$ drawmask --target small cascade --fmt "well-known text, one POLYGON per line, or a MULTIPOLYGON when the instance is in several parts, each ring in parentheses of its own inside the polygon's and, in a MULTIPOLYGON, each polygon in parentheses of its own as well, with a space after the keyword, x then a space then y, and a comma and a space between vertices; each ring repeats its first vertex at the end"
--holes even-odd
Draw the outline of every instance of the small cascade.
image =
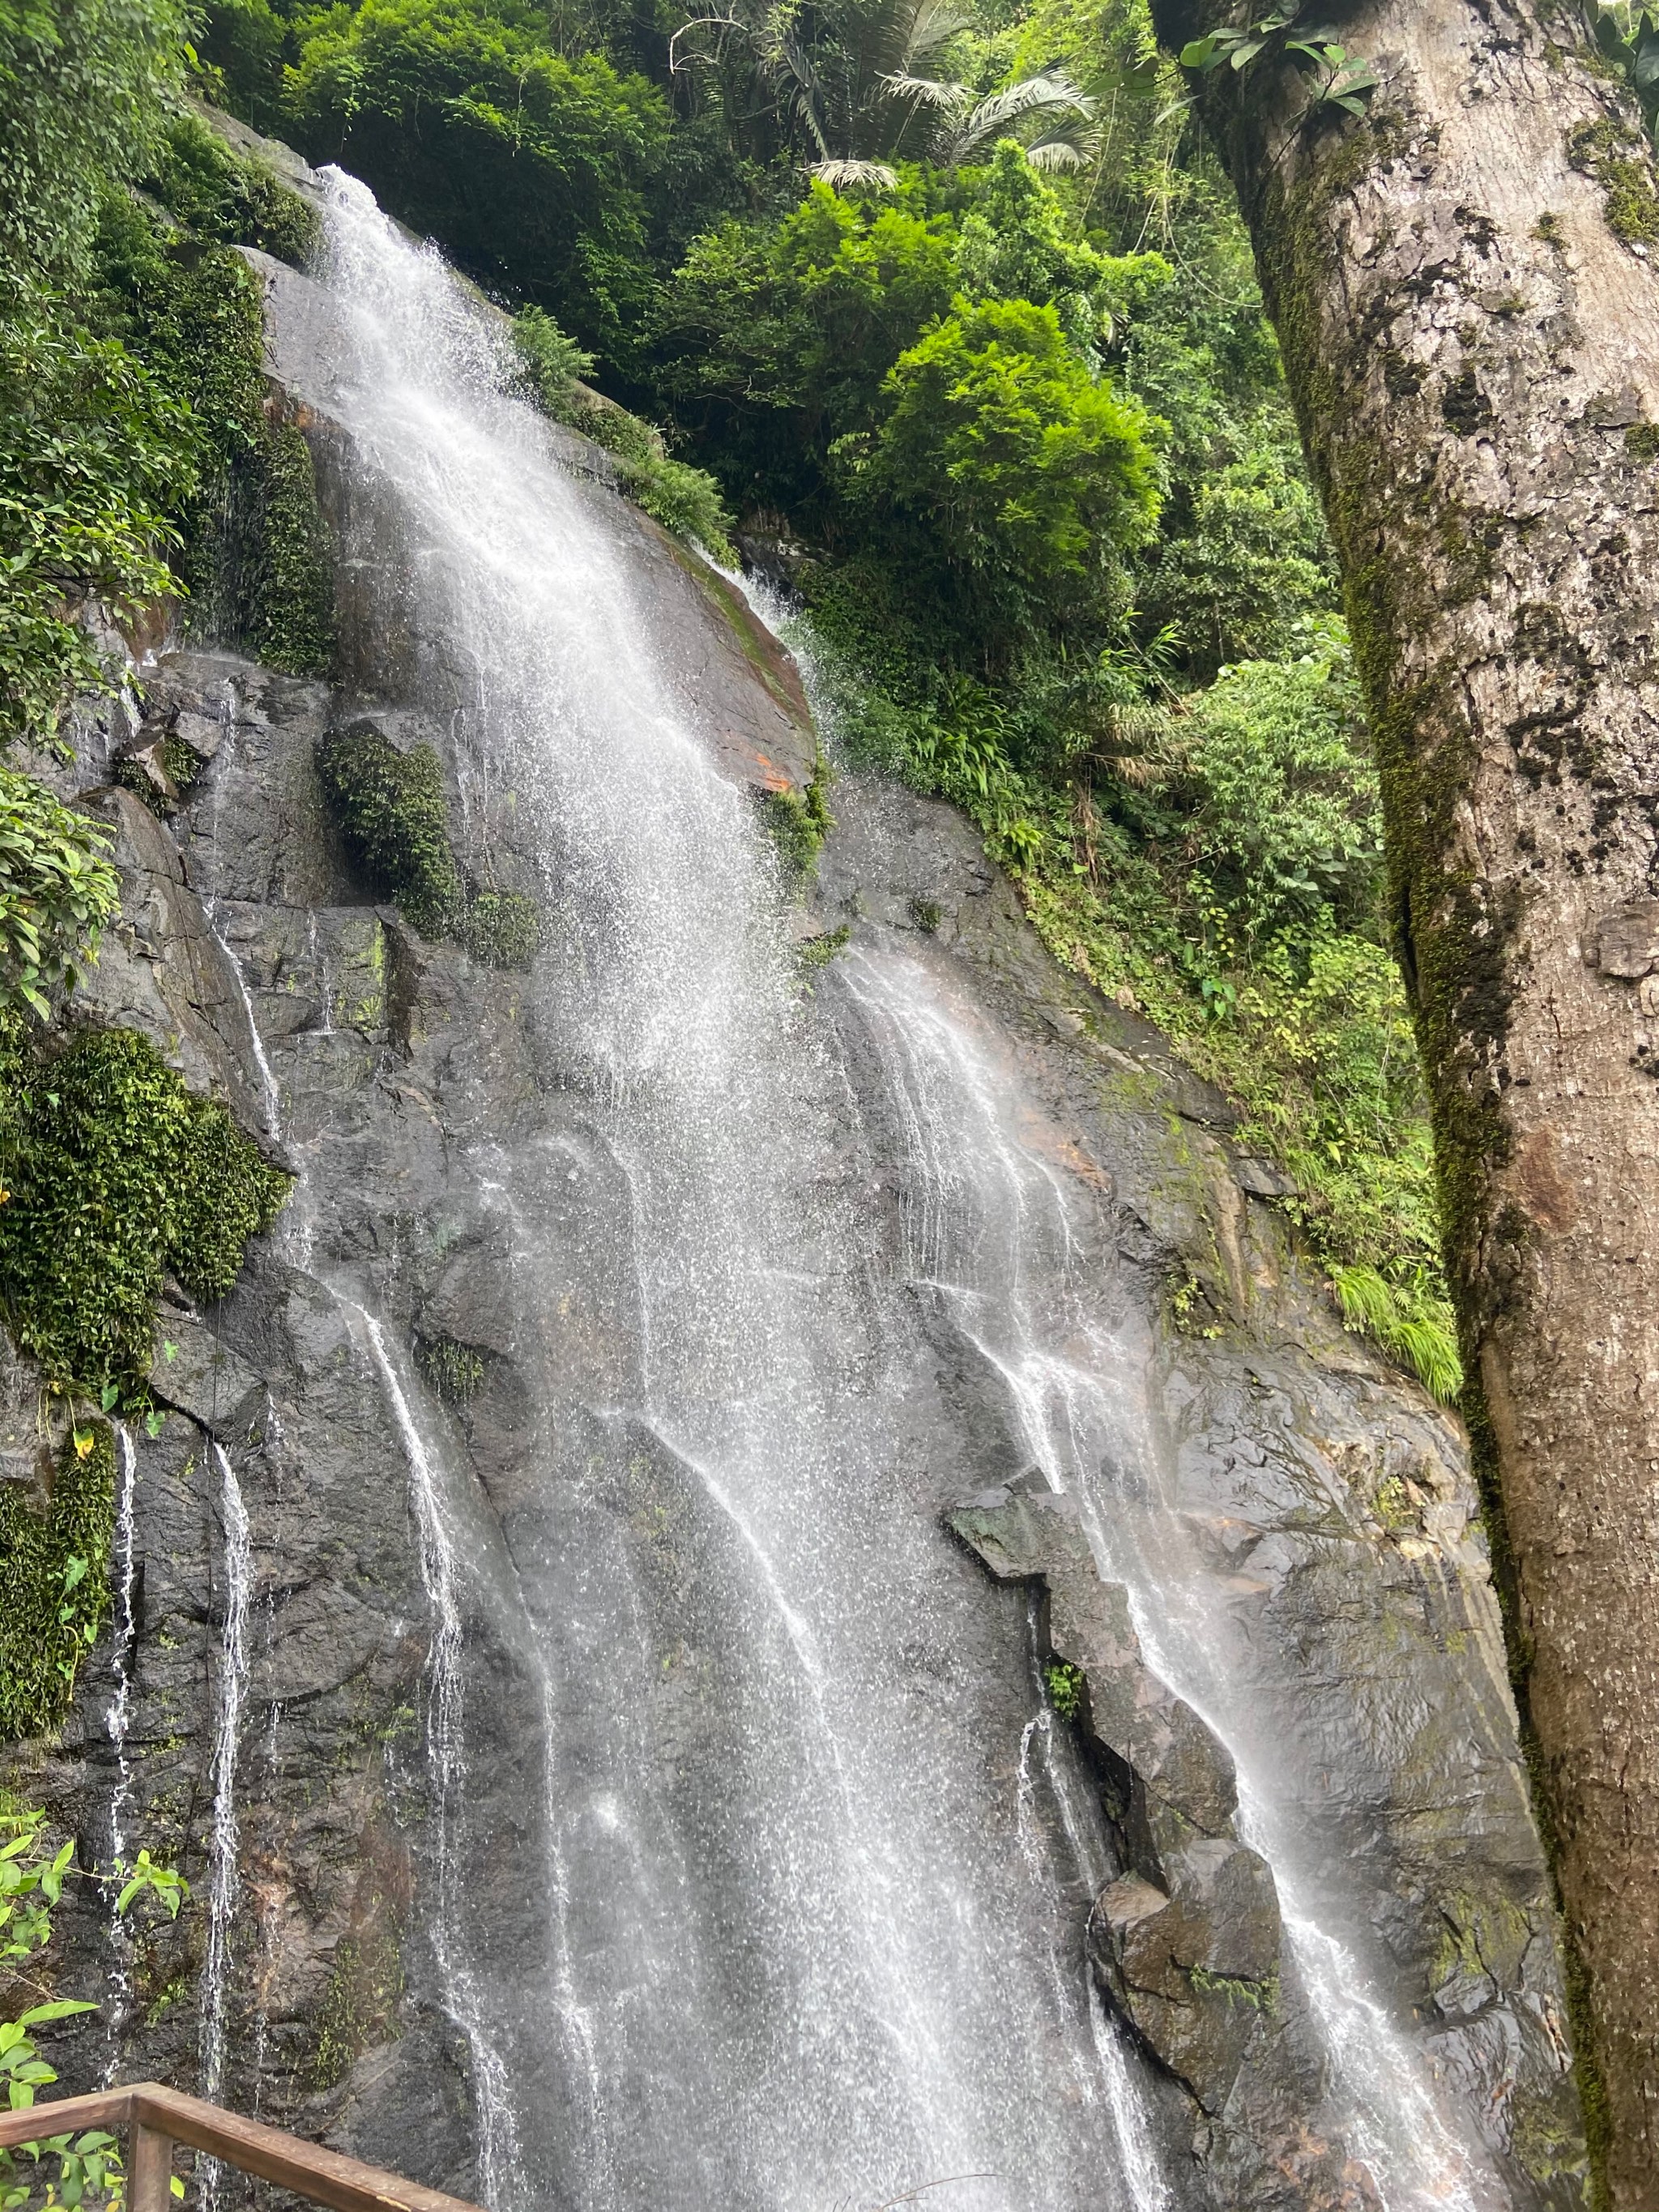
MULTIPOLYGON (((133 1766, 128 1747, 133 1706, 133 1671, 136 1661, 136 1520, 137 1453, 131 1435, 123 1422, 113 1423, 117 1451, 117 1488, 114 1536, 115 1613, 112 1660, 116 1687, 105 1717, 106 1733, 115 1756, 116 1779, 110 1806, 110 1859, 118 1877, 123 1870, 129 1846, 128 1825, 133 1802, 133 1766)), ((100 2085, 108 2087, 119 2069, 122 2039, 131 2017, 133 1992, 133 1948, 127 1922, 114 1908, 119 1886, 112 1890, 107 1936, 112 1954, 110 2000, 106 2011, 108 2049, 100 2085)))
MULTIPOLYGON (((214 1790, 207 1880, 207 1940, 202 1978, 199 2093, 209 2100, 219 2100, 224 2089, 228 2054, 233 1921, 240 1897, 239 1827, 235 1798, 240 1730, 249 1674, 247 1633, 253 1578, 251 1527, 234 1468, 222 1446, 215 1439, 209 1448, 220 1480, 220 1510, 223 1543, 223 1620, 220 1641, 211 1769, 214 1790)), ((217 2161, 205 2161, 202 2172, 203 2202, 210 2212, 217 2203, 220 2171, 217 2161)))
POLYGON ((1042 1142, 1042 1124, 1012 1071, 994 1060, 929 970, 909 957, 851 953, 845 963, 849 994, 886 1071, 913 1176, 905 1202, 907 1269, 942 1298, 955 1327, 1003 1382, 1025 1449, 1055 1489, 1075 1496, 1102 1576, 1127 1588, 1134 1629, 1151 1668, 1199 1714, 1231 1753, 1237 1773, 1239 1833, 1273 1868, 1291 1960, 1323 2041, 1336 2117, 1384 2212, 1415 2212, 1429 2203, 1452 2212, 1486 2212, 1507 2201, 1468 2130, 1455 2125, 1409 2033, 1389 2016, 1361 1959, 1331 1932, 1297 1849, 1298 1778, 1279 1748, 1261 1742, 1235 1686, 1245 1678, 1230 1645, 1226 1604, 1193 1553, 1178 1516, 1154 1493, 1127 1499, 1111 1484, 1114 1468, 1157 1468, 1160 1455, 1143 1405, 1124 1382, 1145 1352, 1122 1340, 1091 1299, 1086 1194, 1063 1172, 1064 1147, 1042 1142))
POLYGON ((456 1939, 466 1869, 457 1859, 453 1841, 465 1783, 464 1689, 459 1662, 463 1632, 456 1547, 444 1509, 441 1480, 388 1349, 381 1323, 362 1309, 343 1300, 360 1327, 404 1446, 419 1540, 422 1577, 435 1623, 427 1664, 427 1748, 436 1809, 436 1913, 429 1931, 447 2010, 467 2042, 478 2109, 480 2183, 484 2203, 502 2208, 521 2201, 525 2185, 520 2136, 507 2069, 489 2025, 488 2006, 456 1939))

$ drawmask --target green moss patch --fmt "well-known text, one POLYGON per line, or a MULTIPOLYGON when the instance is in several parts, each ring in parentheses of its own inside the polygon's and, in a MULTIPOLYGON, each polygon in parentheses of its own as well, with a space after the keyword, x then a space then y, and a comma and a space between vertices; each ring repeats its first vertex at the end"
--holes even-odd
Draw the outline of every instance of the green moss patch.
POLYGON ((17 1021, 0 1027, 0 1175, 8 1195, 0 1208, 0 1304, 15 1340, 39 1360, 55 1387, 138 1389, 150 1365, 155 1310, 167 1272, 202 1298, 222 1297, 232 1286, 252 1235, 269 1228, 289 1191, 291 1178, 267 1163, 218 1103, 193 1096, 146 1039, 130 1030, 87 1032, 51 1059, 33 1055, 17 1021))
POLYGON ((542 927, 540 912, 534 900, 519 892, 484 890, 473 892, 457 930, 461 942, 474 958, 499 969, 523 969, 529 966, 541 941, 542 927))
POLYGON ((821 758, 810 781, 800 791, 783 790, 767 793, 761 800, 763 821, 775 843, 786 881, 793 886, 814 872, 823 842, 835 823, 826 799, 830 771, 821 758))
POLYGON ((71 1431, 58 1462, 49 1499, 44 1506, 21 1484, 0 1482, 0 1742, 39 1735, 56 1725, 67 1712, 81 1662, 95 1641, 109 1607, 108 1565, 112 1534, 114 1458, 112 1435, 106 1422, 94 1421, 71 1431))
POLYGON ((1595 179, 1603 189, 1608 228, 1625 245, 1650 246, 1659 240, 1659 188, 1650 150, 1644 137, 1613 118, 1581 125, 1570 134, 1566 150, 1572 167, 1595 179))
POLYGON ((447 805, 438 757, 428 744, 402 751, 366 718, 320 740, 316 756, 322 787, 342 829, 351 858, 379 894, 393 899, 404 918, 429 939, 452 934, 482 963, 506 970, 528 968, 542 939, 542 920, 537 902, 524 893, 465 885, 449 838, 447 805))
POLYGON ((404 917, 425 937, 440 937, 455 927, 464 911, 461 878, 448 837, 447 811, 440 763, 431 746, 423 744, 403 753, 370 721, 358 721, 319 740, 316 761, 323 788, 342 829, 351 856, 377 892, 393 900, 404 917))
POLYGON ((483 1387, 487 1371, 483 1357, 474 1349, 447 1337, 422 1340, 417 1350, 417 1360, 423 1376, 442 1402, 461 1407, 471 1402, 483 1387))

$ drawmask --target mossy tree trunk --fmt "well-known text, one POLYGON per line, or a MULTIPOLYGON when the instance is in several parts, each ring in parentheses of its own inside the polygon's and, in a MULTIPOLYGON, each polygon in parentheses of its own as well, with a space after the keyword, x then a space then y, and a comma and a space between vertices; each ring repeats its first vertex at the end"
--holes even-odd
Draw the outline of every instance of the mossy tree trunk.
MULTIPOLYGON (((1613 2204, 1659 2209, 1659 191, 1638 112, 1566 0, 1352 0, 1311 11, 1382 79, 1368 117, 1308 108, 1308 82, 1272 49, 1243 72, 1224 66, 1201 81, 1203 112, 1234 176, 1340 556, 1379 752, 1401 949, 1434 1102, 1449 1251, 1524 1706, 1529 1710, 1570 1926, 1589 1984, 1577 2025, 1591 2112, 1613 2204)), ((1176 45, 1243 14, 1215 0, 1154 0, 1161 35, 1176 45)))

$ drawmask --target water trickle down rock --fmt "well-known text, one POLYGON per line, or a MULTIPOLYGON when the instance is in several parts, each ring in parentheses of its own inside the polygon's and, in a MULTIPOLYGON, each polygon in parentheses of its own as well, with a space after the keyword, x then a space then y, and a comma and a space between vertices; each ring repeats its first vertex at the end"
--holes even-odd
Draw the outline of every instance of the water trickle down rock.
POLYGON ((1279 1905, 1270 1869, 1233 1832, 1236 1793, 1231 1759, 1199 1716, 1147 1668, 1130 1620, 1127 1591, 1099 1576, 1073 1498, 1052 1492, 1035 1469, 1011 1483, 974 1496, 948 1515, 948 1524, 1000 1581, 1036 1583, 1043 1588, 1044 1664, 1079 1670, 1074 1723, 1094 1758, 1125 1870, 1096 1898, 1089 1929, 1090 1958, 1103 1994, 1210 2116, 1223 2111, 1249 2045, 1273 2033, 1280 1935, 1279 1905))

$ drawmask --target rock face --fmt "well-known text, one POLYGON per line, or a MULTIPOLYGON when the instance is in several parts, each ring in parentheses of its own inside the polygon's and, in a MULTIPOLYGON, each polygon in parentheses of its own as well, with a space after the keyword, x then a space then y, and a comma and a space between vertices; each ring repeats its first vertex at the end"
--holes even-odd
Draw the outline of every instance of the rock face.
POLYGON ((1029 1479, 979 1495, 950 1516, 950 1524, 999 1579, 1040 1583, 1047 1595, 1045 1670, 1098 1765, 1122 1872, 1098 1894, 1090 1923, 1091 1954, 1107 1995, 1211 2118, 1223 2112, 1249 2045, 1277 2009, 1280 1936, 1278 1899, 1267 1864, 1235 1836, 1236 1787, 1232 1759, 1206 1724, 1147 1668, 1129 1619, 1127 1591, 1102 1579, 1079 1523, 1076 1500, 1032 1488, 1029 1479))
MULTIPOLYGON (((191 1878, 192 1906, 132 1951, 88 1904, 74 1909, 60 1983, 107 2002, 59 2046, 65 2086, 158 2075, 456 2191, 597 2206, 772 2203, 755 2178, 793 2142, 826 2200, 903 2178, 864 2152, 892 2122, 876 2066, 927 2067, 901 2006, 954 1966, 939 1930, 971 1927, 972 1990, 1036 1992, 978 2045, 960 2115, 939 2087, 927 2113, 1024 2178, 971 2200, 1068 2212, 1146 2160, 1180 2211, 1431 2203, 1568 2212, 1583 2195, 1549 1883, 1528 1807, 1474 1494, 1457 1425, 1340 1325, 1215 1097, 1146 1027, 1054 967, 969 828, 943 805, 844 777, 815 885, 762 918, 773 939, 848 929, 842 952, 776 1005, 788 1078, 814 1101, 775 1166, 763 1102, 736 1089, 708 1104, 795 1204, 745 1318, 760 1390, 787 1354, 777 1316, 802 1301, 846 1426, 816 1490, 775 1464, 745 1507, 695 1431, 749 1345, 702 1339, 683 1419, 665 1419, 652 1383, 722 1280, 636 1230, 664 1067, 611 1082, 580 993, 624 937, 573 840, 550 869, 529 780, 481 772, 464 733, 479 684, 404 588, 429 554, 336 415, 325 301, 272 276, 272 363, 315 448, 341 550, 342 666, 331 688, 200 648, 163 652, 133 696, 80 717, 73 764, 43 769, 117 821, 126 904, 81 1003, 83 1018, 137 1026, 300 1176, 283 1218, 216 1309, 167 1308, 152 1383, 166 1425, 131 1441, 129 1616, 97 1654, 62 1740, 10 1754, 7 1785, 46 1801, 97 1859, 139 1841, 191 1878), (462 874, 542 902, 544 946, 529 970, 499 969, 413 927, 356 874, 316 780, 319 742, 366 714, 398 745, 434 749, 462 874), (813 2042, 844 1971, 823 1838, 781 1823, 806 1762, 827 1827, 848 1823, 868 1903, 902 1866, 910 1884, 847 1977, 870 1976, 852 2051, 813 2042), (114 781, 118 762, 170 735, 198 764, 164 818, 114 781), (950 1865, 884 1856, 951 1796, 950 1865), (1135 2145, 1114 2134, 1096 2027, 1121 2057, 1135 2145), (854 2128, 824 2085, 873 2082, 854 2128)), ((576 479, 662 631, 664 665, 726 777, 757 794, 805 779, 816 751, 788 659, 715 579, 616 499, 597 464, 576 479)), ((4 1468, 27 1458, 22 1373, 9 1376, 4 1468)))

